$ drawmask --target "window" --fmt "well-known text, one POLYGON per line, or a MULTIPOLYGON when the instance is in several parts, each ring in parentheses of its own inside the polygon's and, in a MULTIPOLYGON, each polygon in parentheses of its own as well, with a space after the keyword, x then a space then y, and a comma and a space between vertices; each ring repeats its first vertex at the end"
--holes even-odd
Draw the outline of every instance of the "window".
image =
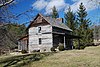
POLYGON ((38 33, 42 32, 41 31, 41 27, 38 27, 38 33))
POLYGON ((41 43, 41 38, 39 38, 39 46, 41 43))

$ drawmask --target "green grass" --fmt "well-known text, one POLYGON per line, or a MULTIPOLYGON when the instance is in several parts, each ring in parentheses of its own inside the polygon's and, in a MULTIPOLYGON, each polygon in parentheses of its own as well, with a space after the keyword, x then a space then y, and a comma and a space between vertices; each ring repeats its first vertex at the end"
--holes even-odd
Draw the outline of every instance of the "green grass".
POLYGON ((88 47, 83 50, 74 50, 64 51, 54 54, 51 56, 46 57, 43 59, 39 61, 34 62, 23 67, 100 67, 100 46, 96 46, 94 47, 88 47))

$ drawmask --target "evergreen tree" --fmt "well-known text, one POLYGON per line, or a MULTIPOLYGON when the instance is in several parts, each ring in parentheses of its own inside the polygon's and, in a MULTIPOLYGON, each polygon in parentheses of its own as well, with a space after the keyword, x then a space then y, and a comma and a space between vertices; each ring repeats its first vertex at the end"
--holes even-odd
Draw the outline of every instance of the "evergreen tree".
POLYGON ((75 30, 77 26, 76 25, 75 20, 76 22, 75 18, 75 14, 72 12, 70 7, 69 7, 67 12, 65 12, 65 17, 64 15, 66 25, 71 29, 72 29, 74 34, 75 34, 75 30))
POLYGON ((91 41, 92 37, 92 31, 89 26, 90 26, 90 22, 91 23, 89 19, 87 19, 87 15, 88 15, 86 11, 86 9, 83 4, 82 2, 79 7, 79 9, 77 13, 77 20, 79 24, 78 35, 82 37, 82 39, 80 39, 80 41, 81 45, 80 43, 81 48, 84 48, 86 45, 87 44, 91 42, 92 40, 91 41))
POLYGON ((54 6, 52 10, 52 18, 58 18, 59 16, 59 15, 55 6, 54 6))
MULTIPOLYGON (((77 23, 75 14, 72 12, 70 6, 65 14, 64 19, 65 17, 65 22, 68 27, 73 30, 73 34, 72 32, 73 35, 77 35, 78 31, 77 32, 78 27, 78 23, 77 23)), ((78 45, 78 40, 76 39, 74 39, 73 44, 75 47, 76 49, 78 45)))

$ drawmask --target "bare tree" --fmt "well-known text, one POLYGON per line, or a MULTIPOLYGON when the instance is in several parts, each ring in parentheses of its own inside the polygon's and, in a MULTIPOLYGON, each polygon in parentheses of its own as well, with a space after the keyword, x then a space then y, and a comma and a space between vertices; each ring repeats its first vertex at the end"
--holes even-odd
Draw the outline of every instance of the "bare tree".
POLYGON ((0 22, 10 22, 10 20, 14 18, 14 14, 8 9, 15 4, 13 4, 14 2, 14 0, 0 0, 0 22))

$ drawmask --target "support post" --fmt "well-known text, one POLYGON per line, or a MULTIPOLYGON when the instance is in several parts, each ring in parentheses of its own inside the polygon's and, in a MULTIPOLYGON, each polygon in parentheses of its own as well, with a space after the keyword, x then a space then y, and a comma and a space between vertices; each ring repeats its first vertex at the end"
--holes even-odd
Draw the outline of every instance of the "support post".
POLYGON ((71 49, 73 49, 73 39, 71 39, 71 43, 72 47, 71 49))
POLYGON ((64 35, 64 48, 66 48, 66 40, 64 35))

